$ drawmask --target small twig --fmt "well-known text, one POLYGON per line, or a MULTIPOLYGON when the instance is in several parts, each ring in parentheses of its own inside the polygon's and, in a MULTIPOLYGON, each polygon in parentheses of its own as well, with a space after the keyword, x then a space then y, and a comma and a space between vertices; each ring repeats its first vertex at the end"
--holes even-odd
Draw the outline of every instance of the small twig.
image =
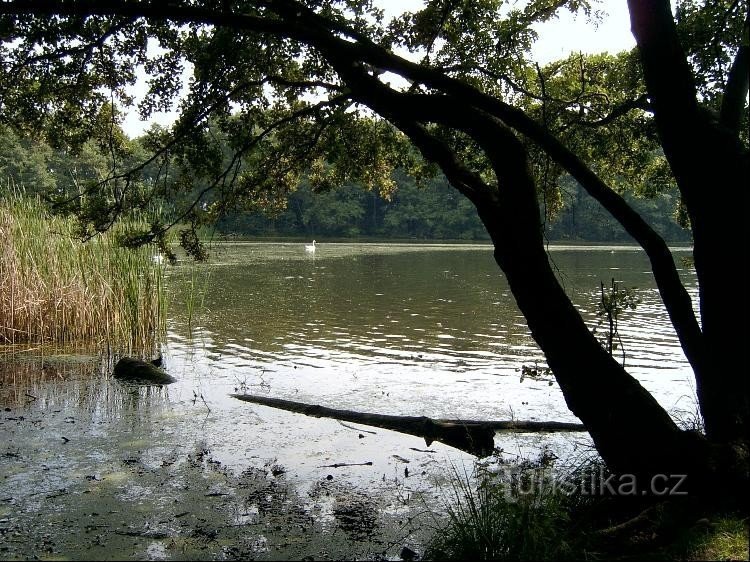
POLYGON ((211 410, 211 409, 207 403, 202 393, 201 393, 200 397, 207 409, 210 414, 211 410))
POLYGON ((170 534, 165 532, 153 531, 148 530, 144 531, 125 531, 117 529, 113 532, 119 535, 135 537, 141 537, 155 539, 163 539, 170 538, 170 534))
POLYGON ((199 394, 194 391, 196 390, 193 390, 194 397, 193 402, 194 405, 196 402, 198 397, 201 397, 200 398, 206 407, 209 414, 211 411, 211 409, 207 403, 202 393, 199 394))
POLYGON ((357 428, 353 426, 347 424, 339 420, 338 420, 340 425, 341 425, 349 429, 351 429, 357 431, 371 434, 375 435, 378 433, 374 431, 357 428))

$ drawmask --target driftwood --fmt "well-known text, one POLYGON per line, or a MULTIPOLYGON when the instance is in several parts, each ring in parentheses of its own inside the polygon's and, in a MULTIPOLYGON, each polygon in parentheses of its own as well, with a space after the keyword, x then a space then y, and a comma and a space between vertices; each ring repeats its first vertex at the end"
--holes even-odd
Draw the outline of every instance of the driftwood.
POLYGON ((113 377, 119 380, 142 384, 148 384, 163 385, 172 383, 177 380, 160 369, 152 362, 148 362, 129 357, 123 357, 117 363, 114 368, 113 377))
POLYGON ((372 426, 379 427, 424 438, 428 447, 435 440, 480 457, 490 455, 494 449, 494 436, 497 431, 548 432, 563 431, 585 431, 583 424, 557 422, 515 421, 485 421, 433 419, 422 416, 399 416, 359 412, 348 410, 335 409, 276 398, 244 394, 231 394, 231 396, 244 401, 316 417, 325 417, 372 426))
POLYGON ((360 463, 337 463, 329 465, 322 465, 317 468, 336 468, 356 466, 372 466, 374 462, 370 461, 360 463))

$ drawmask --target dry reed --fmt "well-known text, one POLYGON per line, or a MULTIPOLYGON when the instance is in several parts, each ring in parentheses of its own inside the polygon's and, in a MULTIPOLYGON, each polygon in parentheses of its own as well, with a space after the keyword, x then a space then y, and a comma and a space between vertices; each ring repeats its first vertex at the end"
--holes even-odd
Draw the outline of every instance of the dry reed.
POLYGON ((164 266, 153 262, 150 248, 129 249, 120 247, 116 242, 119 233, 128 226, 116 226, 110 231, 83 243, 75 235, 75 221, 71 218, 52 215, 38 198, 28 197, 21 190, 10 188, 0 203, 0 345, 31 344, 79 345, 104 344, 124 352, 153 349, 165 326, 165 306, 163 284, 164 266))

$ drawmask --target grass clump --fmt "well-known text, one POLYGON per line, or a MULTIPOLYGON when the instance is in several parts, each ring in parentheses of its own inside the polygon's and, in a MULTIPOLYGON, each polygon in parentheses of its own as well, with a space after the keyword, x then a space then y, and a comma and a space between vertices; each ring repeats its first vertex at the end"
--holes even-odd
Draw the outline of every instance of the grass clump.
POLYGON ((745 514, 719 511, 702 497, 660 498, 600 494, 600 483, 610 474, 599 459, 589 459, 570 469, 553 468, 550 457, 543 453, 539 459, 512 464, 500 464, 491 470, 486 466, 478 465, 473 474, 456 472, 451 485, 446 524, 439 527, 425 553, 425 559, 446 560, 557 560, 561 559, 616 560, 748 560, 748 521, 745 514))
POLYGON ((75 219, 52 215, 38 197, 29 197, 19 190, 11 188, 0 201, 0 275, 0 345, 58 344, 63 345, 105 343, 118 350, 152 349, 165 328, 164 268, 152 260, 150 248, 127 249, 117 243, 128 230, 137 226, 136 221, 115 225, 111 230, 83 243, 77 236, 75 219))
POLYGON ((526 463, 497 473, 479 467, 474 475, 456 473, 450 491, 451 501, 447 507, 448 525, 439 530, 425 554, 427 559, 526 560, 560 559, 571 556, 571 547, 564 536, 570 522, 568 497, 556 484, 547 465, 526 463))
POLYGON ((735 514, 724 514, 711 518, 703 518, 699 520, 690 528, 682 532, 675 541, 665 549, 665 558, 684 560, 746 560, 750 559, 749 533, 748 520, 735 514))

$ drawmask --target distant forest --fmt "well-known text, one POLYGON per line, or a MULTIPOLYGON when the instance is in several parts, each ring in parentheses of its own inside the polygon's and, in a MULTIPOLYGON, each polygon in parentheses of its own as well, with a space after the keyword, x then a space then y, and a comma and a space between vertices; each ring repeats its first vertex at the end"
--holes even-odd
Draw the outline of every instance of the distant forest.
MULTIPOLYGON (((304 181, 289 197, 286 209, 275 216, 245 212, 224 216, 217 225, 219 234, 234 237, 297 237, 309 239, 368 237, 425 240, 487 240, 488 236, 471 203, 450 186, 442 177, 435 178, 423 187, 417 187, 413 179, 397 171, 394 178, 398 186, 390 201, 357 185, 349 185, 323 193, 314 193, 304 181)), ((0 126, 0 178, 2 184, 22 186, 29 192, 48 192, 57 188, 62 191, 69 190, 74 184, 105 177, 107 169, 106 158, 90 145, 73 157, 42 143, 21 138, 0 126)), ((629 242, 631 237, 609 215, 572 180, 563 177, 563 203, 561 211, 545 224, 546 237, 551 241, 592 242, 629 242)), ((650 198, 640 198, 626 193, 625 198, 666 240, 673 243, 690 243, 690 234, 675 221, 677 198, 673 192, 662 192, 650 198)), ((139 138, 131 141, 134 153, 139 151, 139 138)))
MULTIPOLYGON (((397 174, 396 181, 398 188, 390 202, 354 184, 326 193, 314 193, 304 184, 290 196, 286 211, 275 217, 269 217, 262 214, 245 214, 226 217, 217 225, 222 234, 241 236, 275 236, 356 238, 362 236, 371 237, 428 240, 487 240, 488 236, 471 203, 454 189, 441 176, 421 189, 405 174, 397 174)), ((631 239, 621 226, 574 182, 568 181, 563 189, 564 208, 551 220, 546 223, 547 238, 552 241, 610 242, 627 242, 631 239)), ((675 221, 676 198, 671 193, 661 193, 649 199, 625 195, 626 200, 669 242, 690 242, 690 234, 675 221)))

